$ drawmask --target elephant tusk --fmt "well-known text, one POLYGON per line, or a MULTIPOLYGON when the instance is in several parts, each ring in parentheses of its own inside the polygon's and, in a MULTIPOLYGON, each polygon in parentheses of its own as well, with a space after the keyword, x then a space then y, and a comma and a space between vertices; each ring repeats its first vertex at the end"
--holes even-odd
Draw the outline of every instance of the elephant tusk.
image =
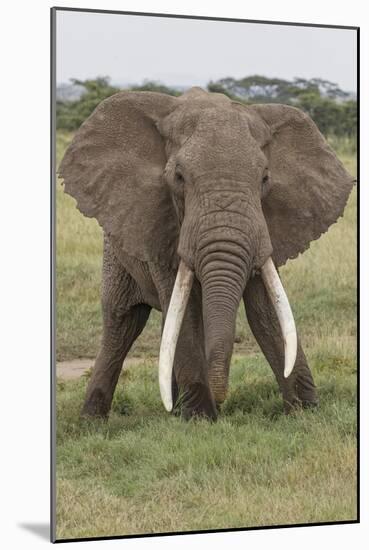
POLYGON ((297 352, 297 334, 293 314, 288 299, 277 271, 270 256, 261 269, 262 278, 269 296, 275 309, 280 325, 284 342, 285 361, 284 368, 284 377, 287 378, 291 373, 295 364, 297 352))
POLYGON ((172 374, 175 352, 179 334, 191 290, 193 282, 194 274, 185 264, 182 260, 180 262, 166 317, 161 342, 159 358, 159 384, 161 397, 165 408, 169 413, 173 407, 172 394, 172 374))

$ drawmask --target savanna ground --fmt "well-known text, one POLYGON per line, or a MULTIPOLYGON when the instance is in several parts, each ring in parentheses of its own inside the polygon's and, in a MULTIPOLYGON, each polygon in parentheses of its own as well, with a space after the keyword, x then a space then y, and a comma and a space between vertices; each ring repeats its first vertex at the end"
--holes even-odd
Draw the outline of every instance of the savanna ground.
MULTIPOLYGON (((229 393, 218 422, 194 421, 186 423, 166 413, 161 403, 157 380, 157 358, 160 341, 160 313, 153 312, 146 328, 129 354, 141 360, 122 371, 108 422, 80 420, 79 416, 89 373, 76 380, 57 380, 57 539, 69 538, 335 521, 356 520, 356 192, 354 188, 343 217, 302 256, 286 265, 281 271, 302 341, 318 387, 321 408, 285 417, 274 376, 249 331, 243 309, 239 310, 236 340, 231 370, 229 393)), ((94 357, 98 349, 101 331, 99 294, 102 247, 101 231, 96 221, 84 218, 76 209, 74 200, 65 194, 58 183, 57 201, 57 361, 81 357, 94 357)), ((354 149, 348 141, 340 140, 332 143, 351 174, 356 174, 354 149)), ((58 163, 72 135, 60 132, 57 137, 58 163)))

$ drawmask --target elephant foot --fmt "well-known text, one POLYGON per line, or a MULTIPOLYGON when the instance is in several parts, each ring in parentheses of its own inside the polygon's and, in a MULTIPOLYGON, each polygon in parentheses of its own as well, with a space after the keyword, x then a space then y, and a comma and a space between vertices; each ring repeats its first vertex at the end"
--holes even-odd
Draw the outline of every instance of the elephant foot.
POLYGON ((305 409, 311 409, 318 408, 319 406, 319 401, 316 397, 316 400, 312 401, 303 400, 301 403, 302 403, 302 408, 305 409))
POLYGON ((307 409, 316 408, 319 404, 316 388, 310 371, 307 366, 303 373, 298 373, 297 377, 294 382, 287 383, 283 388, 282 391, 284 403, 284 409, 286 414, 290 414, 291 412, 303 409, 307 409))
POLYGON ((106 395, 100 390, 96 389, 91 392, 91 394, 86 400, 81 411, 81 417, 86 418, 98 418, 107 419, 110 411, 110 405, 112 404, 107 402, 106 395))
POLYGON ((300 399, 296 396, 292 397, 286 398, 284 398, 283 402, 285 415, 288 415, 293 413, 302 409, 302 403, 300 399))
POLYGON ((299 374, 297 378, 296 384, 296 388, 297 394, 302 403, 302 407, 305 409, 314 408, 318 407, 319 401, 317 394, 316 387, 313 380, 312 376, 309 370, 306 370, 303 374, 299 374))
POLYGON ((287 415, 297 411, 301 411, 303 409, 311 409, 319 407, 319 402, 317 398, 311 401, 309 400, 303 400, 296 396, 296 397, 288 399, 284 399, 284 411, 287 415))
POLYGON ((201 383, 195 383, 186 387, 181 396, 181 391, 178 401, 177 410, 180 409, 181 417, 187 421, 193 418, 204 418, 211 421, 216 421, 218 413, 215 402, 208 387, 201 383))

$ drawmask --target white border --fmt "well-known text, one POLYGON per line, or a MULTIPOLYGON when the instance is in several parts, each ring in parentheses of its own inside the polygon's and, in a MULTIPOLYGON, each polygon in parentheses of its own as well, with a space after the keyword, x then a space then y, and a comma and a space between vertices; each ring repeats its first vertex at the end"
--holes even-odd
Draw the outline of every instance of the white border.
MULTIPOLYGON (((1 354, 2 449, 1 454, 1 543, 6 548, 37 548, 48 541, 20 525, 29 524, 47 526, 49 519, 49 206, 49 9, 54 3, 48 0, 36 2, 19 1, 2 5, 1 15, 2 29, 0 34, 2 55, 1 112, 2 167, 1 174, 1 240, 2 244, 1 295, 2 342, 6 352, 1 354)), ((362 134, 361 140, 362 160, 361 210, 368 204, 368 157, 364 154, 368 148, 368 107, 365 98, 369 97, 368 80, 369 23, 362 0, 326 2, 311 0, 303 4, 294 0, 266 0, 259 2, 176 0, 78 1, 70 0, 59 4, 71 7, 182 14, 236 18, 361 26, 362 134)), ((230 543, 236 549, 244 546, 276 549, 295 546, 301 549, 322 548, 328 545, 338 550, 354 545, 359 549, 364 548, 364 540, 368 538, 368 491, 362 490, 362 523, 358 525, 315 527, 140 539, 130 539, 89 543, 100 547, 149 548, 185 548, 189 543, 194 550, 208 544, 221 549, 230 543)), ((368 355, 368 338, 364 337, 367 329, 368 291, 362 285, 362 389, 362 425, 362 488, 368 488, 368 376, 366 366, 368 355)), ((363 251, 368 250, 369 216, 362 215, 361 234, 362 246, 361 281, 369 281, 368 264, 363 251)))

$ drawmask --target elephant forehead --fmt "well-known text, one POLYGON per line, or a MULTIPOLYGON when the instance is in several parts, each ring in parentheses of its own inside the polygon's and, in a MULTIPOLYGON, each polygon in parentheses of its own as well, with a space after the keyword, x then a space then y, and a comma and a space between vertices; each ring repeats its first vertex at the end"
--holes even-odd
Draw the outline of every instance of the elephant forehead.
POLYGON ((159 129, 163 136, 175 142, 182 144, 197 131, 202 131, 207 132, 215 129, 219 132, 223 132, 225 125, 235 132, 239 126, 243 126, 246 131, 248 127, 233 108, 231 102, 225 103, 207 99, 197 99, 185 102, 163 120, 159 129))
POLYGON ((199 87, 193 87, 186 91, 179 99, 179 101, 187 103, 192 102, 210 103, 215 104, 223 103, 224 104, 232 102, 226 95, 220 93, 208 92, 199 87))

